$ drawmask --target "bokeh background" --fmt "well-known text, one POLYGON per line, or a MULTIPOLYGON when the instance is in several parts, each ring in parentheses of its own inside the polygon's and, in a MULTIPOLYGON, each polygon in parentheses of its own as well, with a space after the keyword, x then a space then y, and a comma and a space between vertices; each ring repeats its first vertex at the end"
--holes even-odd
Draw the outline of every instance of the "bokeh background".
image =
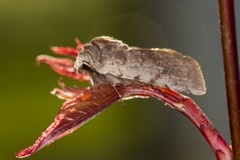
MULTIPOLYGON (((112 36, 123 41, 132 46, 137 46, 147 48, 155 47, 164 48, 172 48, 196 59, 201 64, 207 87, 207 94, 200 96, 194 96, 190 95, 210 119, 226 140, 230 143, 230 138, 225 93, 218 11, 218 1, 203 0, 199 1, 185 0, 133 0, 129 1, 99 0, 43 0, 39 1, 29 0, 0 0, 0 86, 1 90, 0 95, 1 108, 0 125, 0 160, 16 160, 14 153, 33 144, 40 134, 51 124, 63 101, 49 94, 53 88, 58 86, 57 81, 61 77, 44 64, 36 68, 35 61, 36 56, 40 54, 54 55, 47 48, 52 45, 75 46, 74 38, 78 37, 84 43, 97 36, 104 35, 112 36)), ((116 103, 72 134, 65 137, 26 159, 31 160, 56 159, 61 160, 75 160, 79 159, 92 160, 130 160, 134 159, 143 160, 165 159, 170 160, 200 160, 215 159, 214 155, 204 138, 193 125, 183 115, 154 99, 136 99, 125 102, 125 109, 121 108, 121 103, 116 103)), ((87 84, 63 78, 64 82, 71 86, 75 85, 86 86, 87 84)), ((240 11, 236 9, 237 30, 240 25, 240 11)), ((239 9, 240 1, 236 0, 235 4, 239 9)))

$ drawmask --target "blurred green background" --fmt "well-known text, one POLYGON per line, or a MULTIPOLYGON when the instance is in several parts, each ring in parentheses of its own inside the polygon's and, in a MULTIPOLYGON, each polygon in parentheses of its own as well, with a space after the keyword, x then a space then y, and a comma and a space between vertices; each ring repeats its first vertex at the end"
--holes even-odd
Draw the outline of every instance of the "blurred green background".
MULTIPOLYGON (((40 54, 54 55, 47 48, 52 45, 75 46, 74 40, 75 36, 85 43, 97 36, 104 35, 112 36, 132 46, 147 47, 172 48, 196 59, 201 64, 207 87, 207 94, 199 97, 190 95, 212 121, 219 131, 230 144, 230 138, 226 105, 225 90, 221 52, 221 47, 217 1, 167 0, 139 0, 125 1, 103 0, 44 0, 40 1, 28 0, 0 0, 0 62, 1 84, 0 149, 0 160, 16 160, 14 153, 32 145, 41 133, 51 124, 63 101, 49 94, 53 88, 58 86, 57 80, 61 77, 44 64, 36 68, 35 61, 36 56, 40 54)), ((195 127, 182 115, 154 99, 135 99, 125 102, 125 109, 121 109, 121 103, 116 103, 72 134, 65 137, 26 159, 31 160, 55 159, 62 160, 75 160, 79 159, 92 160, 130 160, 134 159, 143 160, 149 159, 186 160, 216 159, 207 143, 195 127)), ((64 78, 63 80, 70 86, 77 85, 86 86, 86 84, 64 78)), ((239 10, 236 10, 237 25, 239 26, 239 10)), ((236 6, 240 5, 240 1, 236 1, 236 6)))

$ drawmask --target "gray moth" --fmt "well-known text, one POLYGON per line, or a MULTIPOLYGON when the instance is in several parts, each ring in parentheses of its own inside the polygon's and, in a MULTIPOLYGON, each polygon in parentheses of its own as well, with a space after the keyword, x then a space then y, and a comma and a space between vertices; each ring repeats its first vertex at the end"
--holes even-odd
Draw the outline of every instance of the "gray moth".
POLYGON ((86 43, 80 51, 76 61, 75 68, 81 73, 88 73, 90 76, 92 85, 96 86, 97 85, 109 83, 113 85, 120 83, 126 84, 131 83, 138 83, 169 88, 177 91, 199 95, 205 94, 206 90, 205 83, 200 66, 195 60, 188 56, 185 56, 178 52, 171 49, 162 49, 158 48, 146 49, 135 47, 130 47, 119 40, 105 36, 93 38, 89 43, 86 43))

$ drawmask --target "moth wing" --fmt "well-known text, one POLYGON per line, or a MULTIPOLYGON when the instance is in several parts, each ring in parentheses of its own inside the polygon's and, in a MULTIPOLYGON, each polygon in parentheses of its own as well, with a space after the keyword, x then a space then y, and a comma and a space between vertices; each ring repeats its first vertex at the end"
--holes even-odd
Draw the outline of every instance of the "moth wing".
POLYGON ((133 81, 140 82, 152 85, 157 85, 157 86, 170 88, 182 92, 191 93, 195 95, 200 95, 205 94, 206 90, 205 83, 200 66, 199 65, 196 60, 188 56, 185 56, 178 52, 170 49, 148 49, 134 48, 130 48, 124 52, 116 52, 113 56, 112 54, 111 60, 106 61, 106 66, 109 74, 123 79, 127 79, 133 81))

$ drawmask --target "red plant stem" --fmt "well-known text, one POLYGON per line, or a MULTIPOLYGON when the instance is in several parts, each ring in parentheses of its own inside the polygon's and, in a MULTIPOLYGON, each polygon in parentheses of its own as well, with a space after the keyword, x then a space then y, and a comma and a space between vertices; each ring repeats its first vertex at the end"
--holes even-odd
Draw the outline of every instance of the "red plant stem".
POLYGON ((234 8, 234 4, 233 0, 219 0, 220 19, 221 23, 221 27, 222 45, 224 65, 225 75, 225 79, 227 94, 228 109, 231 134, 233 152, 235 160, 240 160, 240 90, 239 77, 238 58, 237 51, 236 34, 235 25, 234 8))
POLYGON ((217 158, 217 160, 232 160, 233 158, 232 152, 225 140, 223 138, 214 127, 213 125, 205 115, 190 98, 185 98, 183 101, 184 107, 182 111, 179 111, 182 113, 191 120, 194 124, 199 130, 202 134, 208 143, 211 147, 217 158))
MULTIPOLYGON (((137 95, 141 94, 154 97, 160 100, 167 102, 169 106, 173 107, 172 108, 177 110, 183 114, 197 127, 204 137, 212 149, 215 154, 217 158, 217 160, 233 160, 232 150, 230 148, 226 142, 223 138, 218 132, 210 121, 197 105, 188 97, 167 89, 159 88, 157 89, 159 90, 151 90, 150 88, 146 88, 143 90, 138 90, 133 88, 130 90, 128 90, 128 94, 132 94, 133 93, 137 95)), ((121 90, 119 90, 120 92, 121 94, 121 90)))

